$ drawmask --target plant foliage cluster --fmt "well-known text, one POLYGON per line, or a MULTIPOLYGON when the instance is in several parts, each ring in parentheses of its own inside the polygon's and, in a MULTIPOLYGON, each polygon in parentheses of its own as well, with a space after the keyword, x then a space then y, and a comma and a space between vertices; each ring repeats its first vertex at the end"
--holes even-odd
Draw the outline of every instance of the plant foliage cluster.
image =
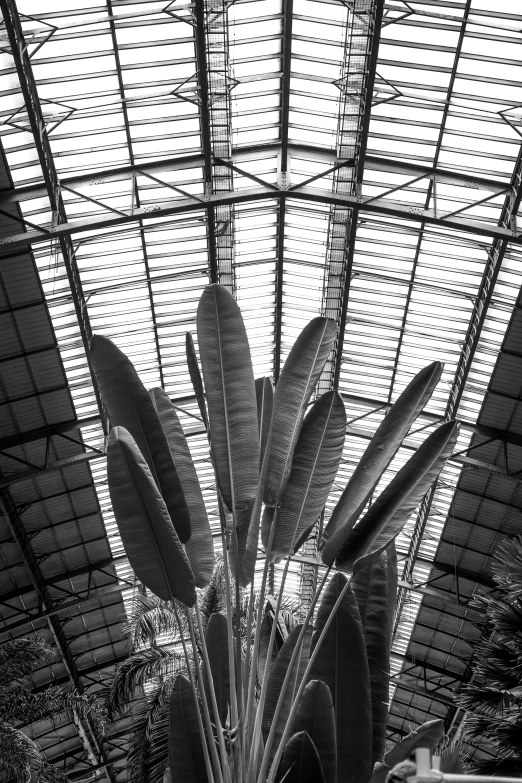
MULTIPOLYGON (((162 388, 146 391, 130 361, 109 339, 95 335, 91 347, 91 362, 112 423, 108 446, 108 481, 115 516, 129 560, 138 578, 154 596, 140 597, 132 633, 137 648, 112 688, 115 705, 124 703, 133 688, 154 672, 157 678, 137 716, 143 741, 130 765, 147 780, 183 783, 305 783, 361 783, 380 776, 416 741, 385 755, 390 630, 396 585, 394 539, 433 483, 453 449, 458 431, 457 422, 447 422, 431 433, 376 499, 377 485, 438 382, 443 367, 435 362, 415 376, 381 423, 321 534, 320 548, 325 570, 303 622, 293 623, 281 604, 289 561, 316 528, 336 476, 345 444, 346 416, 342 398, 335 390, 313 399, 315 387, 334 344, 336 325, 325 317, 312 320, 297 338, 274 389, 269 378, 254 379, 248 341, 241 313, 233 296, 223 286, 209 285, 202 294, 197 313, 197 339, 202 376, 192 337, 187 335, 187 360, 203 423, 206 427, 216 480, 220 518, 222 568, 215 570, 213 538, 194 465, 175 408, 162 388), (278 597, 267 601, 267 575, 271 564, 286 561, 278 597), (168 747, 168 758, 151 752, 150 741, 155 731, 168 747), (258 590, 253 589, 260 539, 264 550, 264 566, 258 590), (170 650, 158 643, 158 629, 170 634, 170 650)), ((440 738, 439 722, 419 730, 425 745, 440 738)))
POLYGON ((476 647, 473 662, 473 677, 471 682, 463 687, 458 698, 459 705, 470 712, 465 721, 465 737, 475 744, 491 748, 493 758, 472 760, 472 772, 493 775, 522 777, 522 537, 505 540, 497 549, 492 568, 496 589, 488 593, 475 597, 474 604, 484 611, 488 621, 489 632, 476 647))
POLYGON ((6 640, 0 647, 0 779, 20 783, 66 783, 67 776, 44 759, 37 744, 31 739, 27 731, 31 725, 44 720, 59 721, 61 714, 66 713, 71 719, 73 714, 77 720, 87 719, 99 739, 103 736, 106 726, 106 716, 104 706, 98 698, 53 686, 34 694, 24 684, 34 671, 53 655, 52 649, 39 637, 6 640))

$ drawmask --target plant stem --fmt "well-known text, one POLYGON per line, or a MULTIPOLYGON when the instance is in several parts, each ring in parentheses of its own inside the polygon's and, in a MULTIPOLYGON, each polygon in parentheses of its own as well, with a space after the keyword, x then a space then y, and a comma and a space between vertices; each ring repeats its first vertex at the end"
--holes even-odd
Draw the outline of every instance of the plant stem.
POLYGON ((276 606, 274 619, 271 630, 264 673, 262 683, 261 691, 258 703, 254 727, 248 775, 249 781, 255 772, 260 743, 259 739, 261 732, 263 715, 270 670, 273 647, 277 630, 279 613, 282 597, 290 560, 290 555, 286 560, 276 606))
POLYGON ((254 641, 254 647, 252 657, 252 665, 250 673, 250 677, 248 695, 245 719, 245 733, 250 727, 249 720, 253 710, 253 706, 256 676, 256 669, 255 662, 257 661, 259 648, 262 617, 266 585, 269 563, 278 511, 276 507, 270 531, 269 539, 265 555, 265 563, 264 565, 256 621, 256 631, 254 641))
MULTIPOLYGON (((268 738, 265 746, 262 763, 258 777, 258 783, 262 783, 264 777, 266 773, 270 757, 270 753, 274 738, 287 687, 291 677, 293 667, 302 643, 305 634, 313 614, 314 609, 330 571, 330 567, 328 567, 314 596, 302 627, 290 660, 281 690, 275 710, 268 738)), ((287 723, 283 737, 287 735, 288 721, 287 723)), ((278 751, 282 746, 282 739, 278 751)), ((304 676, 302 682, 304 682, 304 676)), ((298 690, 299 698, 300 694, 298 690)))
POLYGON ((186 661, 189 678, 192 688, 199 731, 201 736, 204 759, 209 783, 214 783, 214 777, 211 764, 202 720, 197 695, 196 686, 193 675, 180 617, 175 604, 174 599, 170 599, 174 610, 186 661))
MULTIPOLYGON (((276 753, 274 759, 268 778, 267 783, 272 783, 275 777, 290 729, 303 691, 307 683, 308 677, 322 644, 327 632, 342 601, 351 583, 353 576, 349 577, 340 593, 337 600, 330 613, 315 647, 312 653, 295 697, 276 753)), ((259 779, 261 781, 261 773, 259 779)))
POLYGON ((205 691, 198 654, 192 619, 190 614, 190 610, 186 606, 186 611, 189 627, 198 681, 200 685, 200 690, 203 709, 209 742, 211 755, 215 769, 217 783, 223 783, 223 778, 219 760, 216 750, 211 721, 209 712, 208 703, 205 691))
MULTIPOLYGON (((235 672, 236 668, 234 654, 234 639, 232 621, 232 604, 229 567, 228 558, 227 542, 224 535, 222 536, 223 548, 224 571, 225 581, 225 590, 227 610, 226 616, 227 624, 229 666, 230 678, 230 719, 233 727, 237 726, 238 722, 237 697, 235 672)), ((236 627, 239 608, 236 606, 236 627)))
POLYGON ((226 772, 228 768, 228 757, 224 743, 222 727, 216 699, 212 673, 209 659, 205 636, 203 630, 199 607, 196 602, 196 615, 201 642, 204 666, 207 674, 208 682, 214 718, 222 762, 223 769, 225 773, 225 777, 227 777, 226 772))

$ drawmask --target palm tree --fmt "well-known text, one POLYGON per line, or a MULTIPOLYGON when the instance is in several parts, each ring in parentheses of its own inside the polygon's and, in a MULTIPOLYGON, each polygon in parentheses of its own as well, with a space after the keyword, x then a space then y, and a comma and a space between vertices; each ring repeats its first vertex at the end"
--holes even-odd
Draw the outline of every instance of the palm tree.
POLYGON ((493 567, 493 578, 497 587, 492 592, 478 597, 475 602, 486 613, 491 631, 476 648, 473 667, 474 681, 463 687, 458 700, 461 707, 471 712, 466 721, 465 735, 476 742, 490 746, 494 752, 496 758, 472 761, 473 771, 486 774, 522 777, 522 537, 517 537, 503 542, 496 552, 493 567))
POLYGON ((106 721, 105 711, 98 699, 89 695, 81 695, 73 691, 65 692, 62 688, 52 686, 39 693, 33 693, 25 687, 24 683, 33 671, 40 666, 53 654, 53 650, 39 637, 10 640, 0 645, 0 774, 4 780, 26 783, 64 783, 68 779, 63 773, 43 758, 39 748, 26 732, 27 728, 38 721, 53 718, 60 713, 73 711, 81 718, 87 718, 100 738, 105 731, 106 721))

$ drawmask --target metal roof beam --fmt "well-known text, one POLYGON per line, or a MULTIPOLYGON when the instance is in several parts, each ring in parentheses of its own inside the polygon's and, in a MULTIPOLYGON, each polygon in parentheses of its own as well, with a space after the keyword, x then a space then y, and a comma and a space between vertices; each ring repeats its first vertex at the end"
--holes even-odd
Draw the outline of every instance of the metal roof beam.
POLYGON ((101 423, 101 417, 98 415, 80 419, 76 419, 33 429, 13 435, 0 438, 0 452, 36 441, 47 439, 59 434, 70 432, 85 427, 89 427, 101 423))
MULTIPOLYGON (((22 92, 36 150, 41 167, 47 194, 53 214, 53 223, 68 223, 59 180, 50 145, 44 116, 42 110, 30 59, 29 51, 24 35, 15 0, 0 0, 0 6, 22 92)), ((92 333, 80 275, 75 256, 75 252, 69 234, 64 233, 58 236, 59 243, 70 286, 71 294, 75 309, 82 341, 87 357, 92 333)), ((94 375, 91 370, 92 383, 100 412, 103 418, 105 430, 107 418, 94 375)))
MULTIPOLYGON (((355 0, 349 12, 349 23, 346 35, 343 74, 337 86, 344 95, 340 102, 336 146, 338 161, 353 157, 353 166, 340 168, 334 175, 333 190, 337 193, 350 194, 360 200, 364 169, 384 2, 380 0, 365 1, 355 0)), ((327 362, 318 385, 319 394, 338 386, 343 352, 343 347, 349 298, 352 266, 357 231, 358 213, 357 205, 349 209, 338 206, 331 206, 330 215, 322 309, 323 315, 335 319, 338 324, 338 333, 331 361, 327 362)))
MULTIPOLYGON (((280 135, 280 145, 278 164, 278 187, 285 189, 289 183, 289 123, 292 38, 293 20, 293 0, 283 0, 283 29, 281 58, 282 62, 281 74, 280 135)), ((279 377, 281 364, 283 290, 286 199, 281 197, 278 204, 277 223, 276 295, 275 320, 274 332, 275 336, 274 361, 274 381, 277 383, 279 377)))
POLYGON ((348 194, 334 193, 329 190, 298 185, 286 190, 276 190, 272 187, 261 187, 222 192, 203 197, 198 196, 167 200, 157 203, 147 204, 131 213, 116 214, 112 212, 43 228, 0 238, 0 251, 7 252, 14 248, 49 241, 82 232, 97 231, 102 228, 118 227, 130 223, 136 223, 142 218, 148 218, 187 215, 226 205, 241 204, 284 198, 310 203, 331 204, 347 207, 357 207, 360 212, 397 218, 408 222, 429 224, 444 231, 454 231, 468 233, 522 245, 522 232, 510 224, 493 225, 482 220, 437 212, 433 208, 425 209, 389 199, 362 197, 348 194))
MULTIPOLYGON (((365 156, 365 171, 371 170, 392 173, 411 179, 423 176, 438 183, 497 193, 504 192, 507 183, 470 174, 464 174, 437 166, 423 166, 376 156, 365 156)), ((202 154, 182 156, 156 161, 91 171, 87 174, 70 177, 65 177, 60 180, 63 186, 74 188, 96 181, 105 183, 116 182, 149 173, 157 176, 163 172, 186 171, 192 168, 202 169, 205 164, 205 158, 202 154)), ((47 193, 45 186, 38 184, 0 191, 0 208, 7 208, 9 204, 45 197, 47 193)), ((344 159, 328 150, 289 143, 288 152, 324 161, 325 169, 344 161, 348 165, 353 165, 355 158, 344 159)), ((281 143, 251 147, 233 151, 230 162, 235 163, 272 156, 281 151, 281 143)), ((21 305, 24 309, 30 305, 21 305)))
MULTIPOLYGON (((127 555, 123 554, 118 556, 108 558, 98 562, 90 563, 75 569, 58 574, 52 577, 44 578, 42 584, 48 588, 66 581, 70 581, 79 577, 87 575, 95 571, 105 572, 110 568, 114 567, 118 563, 128 561, 127 555)), ((35 586, 32 584, 23 586, 0 595, 0 602, 7 602, 28 594, 35 591, 35 586)), ((119 578, 115 575, 105 573, 105 575, 117 580, 119 578)), ((20 512, 16 512, 19 516, 20 512)))

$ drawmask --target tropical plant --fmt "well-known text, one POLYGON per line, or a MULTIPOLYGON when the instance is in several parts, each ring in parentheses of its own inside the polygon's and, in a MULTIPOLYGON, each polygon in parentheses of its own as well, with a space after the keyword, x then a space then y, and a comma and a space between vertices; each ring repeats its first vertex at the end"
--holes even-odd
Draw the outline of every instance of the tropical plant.
POLYGON ((320 544, 325 570, 303 622, 291 631, 275 655, 281 603, 290 559, 309 537, 323 511, 343 453, 347 418, 341 396, 333 390, 316 399, 304 417, 336 336, 335 322, 315 317, 295 340, 274 391, 270 379, 254 379, 246 331, 236 299, 221 285, 209 285, 203 292, 196 317, 202 378, 192 336, 187 337, 187 361, 202 419, 207 429, 219 501, 225 606, 204 625, 196 590, 210 584, 214 556, 212 536, 194 466, 175 409, 162 388, 147 393, 130 361, 109 339, 95 335, 91 345, 91 363, 112 424, 108 445, 108 480, 113 508, 127 555, 139 580, 162 601, 170 603, 179 631, 179 651, 185 657, 186 675, 177 674, 170 694, 166 780, 195 783, 251 783, 307 781, 362 783, 371 779, 374 761, 384 766, 390 605, 394 598, 396 574, 393 541, 436 478, 453 449, 459 428, 454 420, 433 431, 375 500, 376 487, 438 382, 443 367, 434 362, 413 379, 384 418, 329 519, 320 544), (263 618, 269 567, 284 559, 285 565, 270 628, 263 618), (260 535, 266 557, 257 598, 253 586, 260 535), (234 605, 246 611, 246 635, 234 615, 234 605))
MULTIPOLYGON (((180 629, 188 637, 189 633, 182 605, 161 600, 151 593, 139 590, 130 601, 126 618, 122 625, 122 634, 129 644, 132 653, 117 669, 108 690, 106 703, 110 715, 115 718, 124 715, 132 715, 128 739, 127 774, 132 783, 143 783, 162 779, 168 752, 169 697, 178 675, 188 676, 187 663, 182 651, 180 629), (175 607, 181 622, 178 626, 175 607)), ((224 611, 226 605, 222 559, 217 557, 211 581, 198 597, 203 629, 208 639, 215 638, 221 620, 211 619, 224 611)), ((298 622, 298 604, 284 596, 280 606, 279 623, 275 639, 275 649, 279 651, 285 638, 298 622)), ((275 599, 269 595, 265 608, 262 624, 260 651, 258 662, 260 669, 266 665, 266 655, 274 614, 275 599)), ((243 602, 238 613, 243 655, 249 653, 251 644, 247 636, 249 602, 243 602)), ((228 730, 226 707, 222 711, 222 725, 228 730)), ((213 643, 207 643, 212 668, 213 643)), ((195 633, 198 652, 201 648, 197 627, 195 633)), ((217 702, 226 702, 226 687, 217 702)), ((233 624, 236 628, 236 607, 233 603, 233 624)), ((219 644, 216 640, 215 648, 219 651, 219 644)), ((194 677, 194 667, 189 660, 194 677)))
POLYGON ((24 683, 33 671, 44 663, 54 652, 40 637, 9 640, 0 645, 0 779, 25 783, 65 783, 67 776, 43 758, 37 745, 26 732, 27 728, 37 722, 48 719, 56 719, 60 713, 75 713, 78 719, 87 718, 100 738, 105 730, 106 717, 102 703, 95 697, 51 686, 36 694, 25 687, 24 683))
POLYGON ((522 778, 522 537, 505 540, 496 550, 492 566, 493 578, 496 587, 493 591, 479 595, 472 602, 486 614, 490 630, 475 648, 472 670, 473 676, 472 682, 463 686, 457 700, 460 706, 469 712, 466 718, 464 736, 472 742, 491 749, 494 755, 489 759, 471 759, 472 772, 522 778))

